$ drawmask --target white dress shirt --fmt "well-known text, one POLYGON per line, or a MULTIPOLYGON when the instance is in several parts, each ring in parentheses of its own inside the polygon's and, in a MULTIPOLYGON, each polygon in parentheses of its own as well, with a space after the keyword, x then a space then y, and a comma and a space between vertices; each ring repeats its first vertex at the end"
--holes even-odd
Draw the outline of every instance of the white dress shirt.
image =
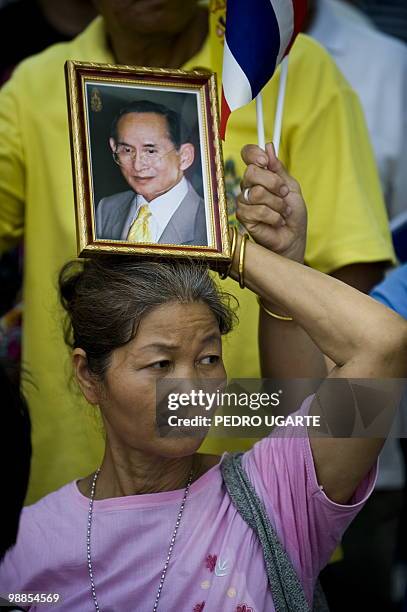
POLYGON ((342 3, 337 0, 317 0, 316 14, 308 34, 313 37, 325 47, 360 98, 364 110, 390 218, 407 209, 407 46, 400 41, 386 35, 363 23, 358 23, 342 8, 342 3))
POLYGON ((143 204, 148 204, 151 214, 148 222, 151 235, 152 242, 157 243, 173 215, 188 192, 188 181, 183 177, 174 187, 164 194, 148 202, 145 199, 141 194, 135 194, 136 210, 134 219, 136 219, 140 209, 143 204))
POLYGON ((332 3, 332 7, 335 11, 335 12, 339 17, 344 16, 347 20, 347 21, 351 20, 356 23, 369 26, 374 29, 377 29, 374 23, 367 14, 366 14, 361 10, 350 4, 345 0, 340 0, 332 3))

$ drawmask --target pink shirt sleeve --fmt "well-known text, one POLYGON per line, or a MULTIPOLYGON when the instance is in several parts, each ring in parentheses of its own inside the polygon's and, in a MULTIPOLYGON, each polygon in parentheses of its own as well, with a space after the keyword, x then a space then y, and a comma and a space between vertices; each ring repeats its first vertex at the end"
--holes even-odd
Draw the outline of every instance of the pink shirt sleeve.
POLYGON ((338 504, 330 500, 318 484, 309 439, 304 427, 304 435, 300 436, 297 428, 293 436, 288 431, 274 433, 256 444, 251 451, 244 454, 243 465, 258 494, 264 503, 270 519, 297 572, 303 583, 308 599, 311 599, 316 579, 320 571, 328 562, 347 527, 361 509, 374 488, 377 472, 377 464, 373 467, 365 479, 361 482, 349 503, 345 505, 338 504))

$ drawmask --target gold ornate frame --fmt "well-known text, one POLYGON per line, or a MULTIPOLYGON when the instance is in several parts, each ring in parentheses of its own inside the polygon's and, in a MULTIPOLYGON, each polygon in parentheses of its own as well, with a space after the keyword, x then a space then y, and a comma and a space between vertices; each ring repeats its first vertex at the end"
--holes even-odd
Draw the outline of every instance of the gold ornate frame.
POLYGON ((218 130, 219 118, 216 79, 215 73, 201 70, 190 71, 147 68, 67 61, 65 65, 74 189, 78 256, 87 256, 97 253, 117 253, 141 255, 157 257, 192 257, 204 258, 212 262, 214 268, 223 268, 230 260, 230 245, 227 220, 227 209, 224 184, 222 148, 218 130), (163 244, 149 244, 145 245, 118 240, 97 239, 95 232, 95 205, 93 193, 93 183, 86 88, 88 83, 113 84, 131 86, 136 84, 139 91, 143 84, 151 90, 155 88, 198 93, 198 98, 204 134, 200 136, 200 144, 207 178, 205 192, 209 198, 205 198, 205 205, 209 211, 210 226, 207 230, 210 246, 202 246, 163 244))

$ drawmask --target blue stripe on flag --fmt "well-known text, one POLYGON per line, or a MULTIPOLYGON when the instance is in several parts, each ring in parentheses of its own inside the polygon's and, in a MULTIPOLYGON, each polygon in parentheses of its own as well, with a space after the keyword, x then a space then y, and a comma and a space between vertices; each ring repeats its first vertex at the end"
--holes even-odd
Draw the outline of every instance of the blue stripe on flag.
POLYGON ((231 52, 245 73, 251 85, 253 98, 258 94, 274 72, 276 63, 280 48, 280 34, 277 20, 270 0, 228 0, 227 7, 226 39, 231 52))

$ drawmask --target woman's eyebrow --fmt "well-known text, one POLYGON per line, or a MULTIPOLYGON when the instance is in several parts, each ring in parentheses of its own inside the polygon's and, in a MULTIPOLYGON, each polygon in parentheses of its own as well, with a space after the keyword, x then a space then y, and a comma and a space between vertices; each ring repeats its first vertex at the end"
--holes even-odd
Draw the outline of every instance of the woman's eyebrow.
POLYGON ((163 342, 153 342, 137 348, 137 351, 151 349, 156 349, 160 350, 164 349, 169 350, 174 350, 180 347, 179 346, 179 345, 175 343, 167 342, 169 343, 163 342))
POLYGON ((219 342, 221 342, 221 338, 220 333, 218 333, 214 332, 216 333, 211 333, 206 336, 205 335, 202 339, 202 343, 219 342))
MULTIPOLYGON (((175 350, 181 347, 178 343, 170 342, 164 342, 153 342, 137 348, 137 351, 152 349, 165 350, 175 350)), ((219 334, 215 332, 216 333, 211 333, 201 339, 201 344, 208 344, 211 342, 216 342, 221 343, 221 338, 219 334)))

